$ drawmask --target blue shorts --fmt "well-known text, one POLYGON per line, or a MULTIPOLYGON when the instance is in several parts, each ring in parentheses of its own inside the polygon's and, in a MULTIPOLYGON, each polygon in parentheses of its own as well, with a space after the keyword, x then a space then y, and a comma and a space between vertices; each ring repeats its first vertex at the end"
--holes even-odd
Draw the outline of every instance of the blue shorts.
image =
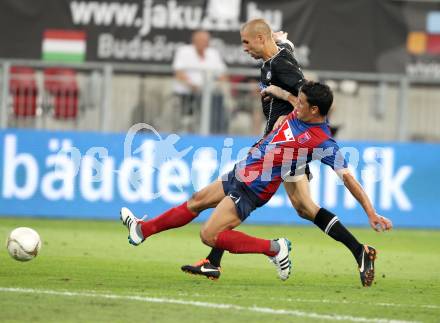
POLYGON ((235 204, 238 216, 243 223, 252 211, 266 203, 265 201, 261 201, 253 192, 249 190, 245 184, 236 178, 235 173, 235 166, 234 169, 222 178, 223 189, 226 196, 228 196, 232 199, 235 204))

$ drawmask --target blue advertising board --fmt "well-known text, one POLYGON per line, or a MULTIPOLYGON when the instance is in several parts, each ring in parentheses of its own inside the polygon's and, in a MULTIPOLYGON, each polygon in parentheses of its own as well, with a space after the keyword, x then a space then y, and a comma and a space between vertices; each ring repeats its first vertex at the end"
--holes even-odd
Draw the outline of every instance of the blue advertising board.
MULTIPOLYGON (((195 192, 214 180, 222 173, 231 168, 235 161, 243 157, 256 138, 249 137, 204 136, 165 134, 133 130, 127 134, 112 134, 77 132, 58 132, 8 129, 0 131, 0 215, 5 216, 38 216, 64 218, 77 218, 116 219, 122 206, 130 207, 136 214, 154 216, 185 201, 195 192)), ((374 204, 378 213, 391 218, 395 226, 440 228, 440 191, 437 186, 440 181, 440 144, 364 142, 340 142, 354 174, 364 187, 374 204)), ((310 166, 314 177, 310 184, 312 195, 316 202, 334 212, 346 224, 364 226, 369 224, 363 211, 330 168, 314 161, 310 166)), ((248 219, 248 223, 275 223, 280 224, 307 223, 296 215, 282 187, 269 203, 254 212, 248 219)), ((197 220, 204 222, 211 212, 205 211, 197 220)))

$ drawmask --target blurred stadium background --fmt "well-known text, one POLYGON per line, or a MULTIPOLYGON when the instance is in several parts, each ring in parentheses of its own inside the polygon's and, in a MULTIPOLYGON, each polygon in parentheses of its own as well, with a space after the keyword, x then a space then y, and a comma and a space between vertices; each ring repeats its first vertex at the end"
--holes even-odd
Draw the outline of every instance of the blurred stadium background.
MULTIPOLYGON (((240 25, 251 18, 265 18, 275 30, 285 30, 295 45, 295 54, 308 79, 326 81, 336 93, 330 121, 342 146, 346 147, 354 163, 353 170, 366 188, 379 212, 393 219, 396 228, 417 229, 421 231, 405 231, 403 238, 411 236, 438 238, 440 223, 439 189, 440 175, 440 7, 439 1, 369 0, 278 0, 274 1, 222 0, 133 0, 129 1, 49 0, 2 0, 0 5, 0 208, 2 233, 28 222, 50 232, 47 222, 37 223, 27 217, 117 220, 120 207, 126 205, 138 213, 154 215, 188 198, 191 193, 207 184, 236 159, 241 149, 250 146, 264 129, 258 85, 260 63, 249 58, 242 50, 239 33, 240 25), (202 86, 196 89, 189 105, 176 90, 174 55, 181 46, 191 43, 191 33, 199 28, 211 32, 210 46, 218 51, 226 66, 221 78, 209 68, 190 72, 202 73, 202 86), (221 151, 230 149, 231 157, 223 161, 221 151), (153 173, 144 170, 142 165, 153 163, 153 173), (170 158, 190 148, 180 160, 170 158), (161 134, 156 134, 144 124, 154 127, 161 134)), ((320 204, 334 211, 348 225, 362 227, 369 225, 361 210, 328 170, 313 165, 312 194, 320 204)), ((250 224, 305 224, 293 211, 284 192, 280 191, 268 204, 249 219, 250 224)), ((439 288, 431 288, 431 307, 419 306, 429 312, 422 320, 433 321, 439 317, 439 288)), ((10 260, 2 271, 2 287, 27 287, 19 279, 9 280, 7 268, 26 273, 10 260)), ((360 321, 355 319, 323 316, 299 316, 301 321, 339 320, 360 321)), ((418 313, 398 316, 397 311, 387 313, 386 322, 394 318, 419 320, 418 313)), ((424 262, 431 268, 427 277, 440 269, 437 263, 424 262)), ((76 318, 73 312, 70 320, 98 320, 95 316, 76 318)), ((438 257, 438 246, 433 245, 432 257, 438 257)), ((191 262, 198 255, 192 252, 186 259, 191 262)), ((208 313, 197 320, 214 319, 208 313)), ((396 294, 408 293, 408 289, 397 289, 396 294)), ((207 211, 199 220, 203 221, 209 216, 207 211)), ((195 241, 198 229, 193 228, 195 241)), ((36 266, 31 272, 40 273, 36 266)))

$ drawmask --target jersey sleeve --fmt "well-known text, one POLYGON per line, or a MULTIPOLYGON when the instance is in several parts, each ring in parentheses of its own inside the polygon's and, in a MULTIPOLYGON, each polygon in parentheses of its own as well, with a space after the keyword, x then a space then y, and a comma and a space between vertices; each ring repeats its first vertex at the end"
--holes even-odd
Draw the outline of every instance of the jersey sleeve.
POLYGON ((293 59, 288 59, 285 57, 281 57, 277 59, 276 64, 273 64, 274 73, 272 74, 276 75, 278 84, 274 84, 288 91, 297 96, 300 88, 305 81, 304 76, 302 72, 298 63, 293 59))
POLYGON ((286 39, 287 40, 278 41, 277 44, 279 47, 283 47, 285 48, 292 53, 294 52, 294 45, 290 40, 286 39))
POLYGON ((348 164, 337 143, 333 139, 329 138, 329 139, 322 143, 319 148, 318 153, 318 157, 323 164, 330 166, 333 170, 338 171, 347 168, 348 164))

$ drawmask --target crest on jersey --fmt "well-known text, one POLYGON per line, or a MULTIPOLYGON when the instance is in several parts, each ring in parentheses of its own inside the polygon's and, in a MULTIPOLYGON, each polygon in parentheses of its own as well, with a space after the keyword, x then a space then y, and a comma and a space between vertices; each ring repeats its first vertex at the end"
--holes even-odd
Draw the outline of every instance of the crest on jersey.
POLYGON ((270 81, 272 76, 271 71, 268 71, 266 75, 266 80, 270 81))
POLYGON ((307 131, 305 132, 299 136, 297 138, 299 143, 302 144, 303 144, 311 139, 311 136, 307 131))
POLYGON ((295 139, 292 130, 288 121, 289 120, 286 120, 279 129, 275 136, 272 139, 270 143, 274 143, 291 142, 295 141, 295 139))

